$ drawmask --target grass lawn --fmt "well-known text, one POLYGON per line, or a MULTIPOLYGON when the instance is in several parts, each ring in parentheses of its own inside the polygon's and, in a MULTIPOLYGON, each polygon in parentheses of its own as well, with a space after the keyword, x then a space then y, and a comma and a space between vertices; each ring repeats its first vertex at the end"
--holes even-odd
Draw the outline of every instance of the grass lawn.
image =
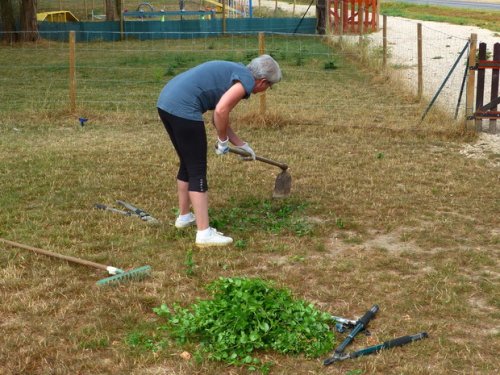
MULTIPOLYGON (((159 318, 152 310, 162 304, 187 306, 208 296, 205 286, 219 277, 259 277, 291 290, 295 297, 311 302, 321 311, 350 318, 359 317, 376 302, 381 310, 370 324, 371 336, 360 335, 348 349, 355 349, 405 335, 426 331, 430 339, 378 354, 323 367, 322 360, 264 352, 256 354, 264 361, 272 361, 271 374, 490 374, 498 372, 499 242, 498 167, 493 163, 500 155, 491 154, 482 159, 468 159, 459 153, 464 144, 475 140, 475 135, 435 110, 422 125, 416 127, 424 107, 382 71, 358 65, 352 55, 324 45, 320 39, 270 38, 265 48, 279 59, 285 79, 267 94, 267 114, 260 114, 258 96, 241 105, 232 118, 234 128, 260 155, 288 163, 293 180, 291 197, 274 202, 270 197, 278 169, 258 162, 242 162, 232 154, 221 157, 209 152, 210 215, 217 228, 235 238, 234 247, 200 250, 194 246, 194 230, 177 230, 173 225, 176 207, 175 178, 177 159, 155 111, 155 100, 167 78, 212 56, 245 61, 256 51, 255 38, 86 44, 77 47, 78 114, 67 111, 67 45, 48 42, 21 48, 1 47, 0 63, 18 79, 3 79, 0 126, 0 237, 45 249, 127 269, 149 264, 154 270, 148 279, 112 287, 97 287, 96 281, 107 276, 103 272, 0 244, 0 310, 3 344, 0 349, 2 374, 245 374, 249 370, 203 359, 182 359, 181 352, 196 352, 196 341, 183 347, 169 340, 155 351, 147 337, 158 337, 159 318), (162 223, 153 227, 135 218, 93 209, 95 203, 113 204, 120 198, 148 211, 162 223), (82 128, 77 120, 80 115, 90 119, 82 128)), ((216 139, 211 126, 206 125, 209 143, 216 139)))
POLYGON ((491 30, 496 32, 500 32, 500 12, 496 11, 462 8, 444 7, 429 5, 420 5, 408 3, 394 2, 387 0, 382 0, 381 7, 381 14, 389 16, 395 16, 426 21, 445 22, 460 25, 469 25, 491 30))

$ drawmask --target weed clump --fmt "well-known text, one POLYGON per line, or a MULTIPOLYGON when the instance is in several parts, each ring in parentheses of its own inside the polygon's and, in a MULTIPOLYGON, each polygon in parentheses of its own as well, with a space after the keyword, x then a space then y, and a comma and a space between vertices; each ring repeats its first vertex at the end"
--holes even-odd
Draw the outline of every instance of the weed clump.
POLYGON ((334 335, 328 324, 333 321, 328 313, 320 312, 310 303, 293 298, 289 290, 274 288, 272 283, 256 278, 220 278, 207 286, 208 291, 212 294, 213 298, 209 300, 200 300, 189 308, 183 308, 175 304, 172 311, 164 304, 153 310, 161 317, 166 318, 166 323, 160 327, 180 344, 199 342, 197 357, 226 362, 233 365, 246 365, 253 369, 269 368, 270 363, 264 364, 253 355, 255 351, 274 350, 283 354, 303 354, 311 359, 332 350, 334 343, 334 335))

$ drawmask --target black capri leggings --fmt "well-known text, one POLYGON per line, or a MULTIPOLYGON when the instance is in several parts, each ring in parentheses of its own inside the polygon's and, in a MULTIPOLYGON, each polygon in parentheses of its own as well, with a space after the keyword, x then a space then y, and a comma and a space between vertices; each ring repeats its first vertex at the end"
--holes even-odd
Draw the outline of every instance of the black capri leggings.
POLYGON ((178 155, 180 160, 180 164, 177 179, 181 181, 188 182, 188 191, 203 192, 208 191, 207 174, 207 140, 204 122, 185 119, 175 116, 158 108, 159 115, 178 155))

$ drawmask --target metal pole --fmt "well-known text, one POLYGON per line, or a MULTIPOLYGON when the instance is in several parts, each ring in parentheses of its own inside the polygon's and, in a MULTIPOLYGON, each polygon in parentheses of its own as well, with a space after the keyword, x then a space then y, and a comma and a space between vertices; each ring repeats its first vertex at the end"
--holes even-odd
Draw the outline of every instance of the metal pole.
POLYGON ((386 67, 387 63, 387 16, 385 15, 383 15, 383 64, 384 68, 386 67))
POLYGON ((70 31, 69 36, 69 92, 70 108, 70 112, 73 113, 76 111, 76 80, 75 57, 75 31, 70 31))
MULTIPOLYGON (((259 48, 259 55, 261 55, 265 53, 265 33, 263 32, 259 32, 258 36, 259 48)), ((266 111, 266 93, 262 92, 260 96, 260 115, 264 115, 266 111)))
POLYGON ((418 64, 418 89, 417 96, 418 100, 421 100, 423 95, 423 73, 422 42, 422 24, 418 22, 417 29, 417 36, 418 64))

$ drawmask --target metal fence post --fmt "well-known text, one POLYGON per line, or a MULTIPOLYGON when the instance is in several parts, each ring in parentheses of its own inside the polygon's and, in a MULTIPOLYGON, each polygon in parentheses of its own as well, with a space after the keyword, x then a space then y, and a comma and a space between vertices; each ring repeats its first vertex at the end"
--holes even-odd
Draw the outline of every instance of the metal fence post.
POLYGON ((418 22, 417 29, 417 40, 418 62, 418 90, 417 94, 418 100, 421 100, 423 95, 423 72, 422 39, 422 24, 418 22))
MULTIPOLYGON (((259 55, 261 55, 265 53, 265 33, 263 32, 259 32, 258 36, 259 48, 259 55)), ((260 115, 264 115, 266 111, 266 94, 267 93, 263 92, 260 95, 260 115)))
POLYGON ((69 92, 70 108, 70 112, 73 113, 76 111, 76 80, 75 57, 75 31, 70 31, 69 34, 69 92))

